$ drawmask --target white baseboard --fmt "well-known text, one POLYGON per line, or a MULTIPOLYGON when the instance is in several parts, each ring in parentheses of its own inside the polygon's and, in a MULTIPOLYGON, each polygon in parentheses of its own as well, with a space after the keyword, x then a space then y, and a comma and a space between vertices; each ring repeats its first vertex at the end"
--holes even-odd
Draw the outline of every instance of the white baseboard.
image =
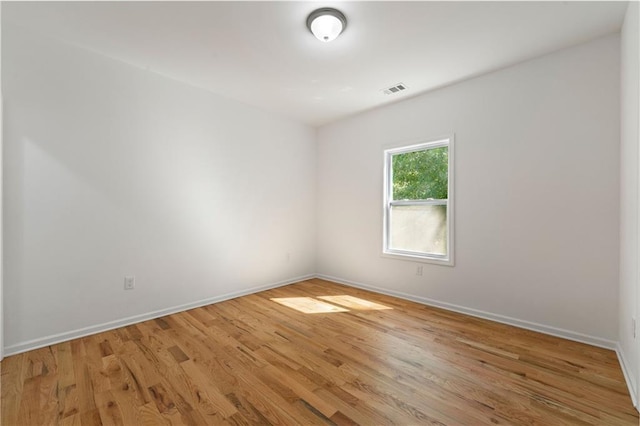
POLYGON ((563 329, 532 322, 479 310, 436 300, 378 287, 336 277, 320 274, 316 274, 317 278, 319 278, 353 287, 388 295, 411 301, 448 310, 517 327, 555 336, 612 350, 616 350, 617 342, 563 329))
POLYGON ((619 360, 625 380, 627 384, 631 399, 636 409, 640 409, 638 398, 637 384, 632 374, 621 347, 619 343, 618 343, 615 350, 619 360))
POLYGON ((4 348, 4 357, 8 356, 82 337, 106 331, 152 319, 223 301, 291 284, 316 277, 315 273, 261 286, 255 287, 244 290, 225 294, 184 304, 108 322, 48 336, 15 344, 4 348))

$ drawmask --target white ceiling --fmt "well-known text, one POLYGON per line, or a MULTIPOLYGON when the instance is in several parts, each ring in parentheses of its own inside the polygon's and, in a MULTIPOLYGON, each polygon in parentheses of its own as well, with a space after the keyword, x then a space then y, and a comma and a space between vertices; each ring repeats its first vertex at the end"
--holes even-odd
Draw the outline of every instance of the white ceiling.
POLYGON ((3 20, 104 54, 211 91, 315 126, 512 64, 620 30, 627 2, 331 2, 2 2, 3 20), (317 7, 338 7, 348 18, 347 30, 332 43, 321 43, 308 32, 305 25, 306 16, 317 7), (401 94, 385 96, 380 89, 403 82, 409 89, 401 94))

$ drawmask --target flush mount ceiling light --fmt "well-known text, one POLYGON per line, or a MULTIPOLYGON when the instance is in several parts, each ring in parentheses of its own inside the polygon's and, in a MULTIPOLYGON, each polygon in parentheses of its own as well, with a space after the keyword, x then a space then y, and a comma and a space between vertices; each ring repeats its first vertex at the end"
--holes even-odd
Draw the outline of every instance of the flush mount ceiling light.
POLYGON ((313 35, 319 40, 323 42, 329 42, 335 39, 343 32, 346 27, 347 21, 343 13, 336 9, 330 8, 321 8, 312 12, 307 19, 307 26, 313 35))

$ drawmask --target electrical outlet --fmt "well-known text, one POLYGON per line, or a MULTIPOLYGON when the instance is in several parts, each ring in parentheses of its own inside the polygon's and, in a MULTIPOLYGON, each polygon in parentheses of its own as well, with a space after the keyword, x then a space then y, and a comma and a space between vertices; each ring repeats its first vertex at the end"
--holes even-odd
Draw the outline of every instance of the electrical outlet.
POLYGON ((135 277, 133 276, 125 276, 124 281, 124 289, 127 290, 133 290, 135 287, 135 277))
POLYGON ((286 262, 290 262, 291 260, 291 254, 292 253, 288 252, 286 254, 286 262))
POLYGON ((635 339, 637 334, 636 329, 636 318, 634 317, 632 317, 632 328, 633 336, 635 339))
POLYGON ((422 276, 423 274, 423 266, 417 266, 416 271, 416 275, 418 276, 422 276))

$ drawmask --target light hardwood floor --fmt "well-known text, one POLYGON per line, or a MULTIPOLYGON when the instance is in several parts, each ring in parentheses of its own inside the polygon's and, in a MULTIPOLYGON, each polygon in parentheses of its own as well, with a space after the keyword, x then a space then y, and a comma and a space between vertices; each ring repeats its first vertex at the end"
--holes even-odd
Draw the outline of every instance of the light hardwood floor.
POLYGON ((614 352, 316 279, 184 312, 9 357, 2 361, 1 425, 65 425, 260 424, 463 425, 510 424, 571 425, 575 424, 638 425, 638 414, 632 406, 617 358, 614 352))

